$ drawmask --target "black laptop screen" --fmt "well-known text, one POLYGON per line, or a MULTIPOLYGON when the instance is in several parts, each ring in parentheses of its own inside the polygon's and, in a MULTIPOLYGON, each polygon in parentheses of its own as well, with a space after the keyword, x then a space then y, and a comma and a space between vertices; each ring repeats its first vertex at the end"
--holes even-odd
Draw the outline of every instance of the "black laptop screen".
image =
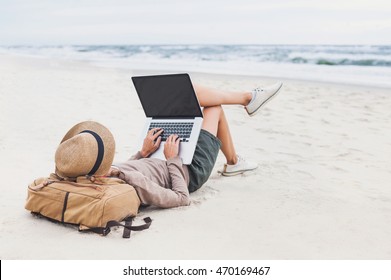
POLYGON ((175 74, 173 75, 165 75, 132 77, 133 82, 145 113, 147 117, 162 118, 177 118, 202 117, 202 113, 191 82, 190 78, 188 74, 175 74))

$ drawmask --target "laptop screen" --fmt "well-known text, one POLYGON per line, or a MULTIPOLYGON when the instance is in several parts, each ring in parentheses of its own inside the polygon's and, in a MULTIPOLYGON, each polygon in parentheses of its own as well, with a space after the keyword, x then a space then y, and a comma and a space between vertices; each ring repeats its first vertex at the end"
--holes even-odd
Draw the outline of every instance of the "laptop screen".
POLYGON ((147 117, 160 118, 177 118, 202 117, 202 113, 195 93, 189 76, 188 74, 175 74, 171 75, 166 75, 146 76, 132 77, 133 82, 145 113, 147 117))

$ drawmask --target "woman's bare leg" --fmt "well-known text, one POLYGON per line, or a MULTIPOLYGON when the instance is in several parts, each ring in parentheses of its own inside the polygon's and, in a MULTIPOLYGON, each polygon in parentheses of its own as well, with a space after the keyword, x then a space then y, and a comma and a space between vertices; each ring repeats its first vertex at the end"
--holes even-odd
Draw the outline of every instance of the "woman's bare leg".
POLYGON ((246 106, 248 105, 252 98, 252 92, 231 92, 214 89, 199 85, 193 85, 198 99, 201 107, 210 107, 214 106, 234 104, 246 106))
POLYGON ((222 145, 221 146, 221 150, 225 156, 228 164, 237 164, 237 156, 229 128, 228 122, 226 118, 223 110, 221 106, 214 106, 212 107, 208 107, 203 110, 204 117, 203 122, 202 129, 206 130, 217 137, 221 141, 222 145))

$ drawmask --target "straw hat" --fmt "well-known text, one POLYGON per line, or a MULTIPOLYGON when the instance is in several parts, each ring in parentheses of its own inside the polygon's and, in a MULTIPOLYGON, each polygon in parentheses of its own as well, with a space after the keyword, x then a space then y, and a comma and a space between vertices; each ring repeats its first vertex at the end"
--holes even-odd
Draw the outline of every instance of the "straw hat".
POLYGON ((75 177, 85 175, 104 175, 108 172, 113 161, 115 150, 115 144, 114 137, 108 129, 99 123, 91 121, 85 121, 76 125, 69 130, 62 140, 55 154, 56 174, 61 177, 75 177))

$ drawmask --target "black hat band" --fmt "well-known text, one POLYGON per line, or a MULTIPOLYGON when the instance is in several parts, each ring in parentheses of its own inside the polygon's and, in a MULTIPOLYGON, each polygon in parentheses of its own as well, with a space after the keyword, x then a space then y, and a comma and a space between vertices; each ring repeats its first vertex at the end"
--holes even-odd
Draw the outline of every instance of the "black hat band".
POLYGON ((88 133, 92 135, 96 139, 98 146, 98 153, 97 158, 93 167, 89 173, 86 175, 92 175, 96 173, 100 166, 103 160, 104 152, 104 146, 102 138, 96 133, 92 131, 88 130, 85 130, 79 133, 88 133))

